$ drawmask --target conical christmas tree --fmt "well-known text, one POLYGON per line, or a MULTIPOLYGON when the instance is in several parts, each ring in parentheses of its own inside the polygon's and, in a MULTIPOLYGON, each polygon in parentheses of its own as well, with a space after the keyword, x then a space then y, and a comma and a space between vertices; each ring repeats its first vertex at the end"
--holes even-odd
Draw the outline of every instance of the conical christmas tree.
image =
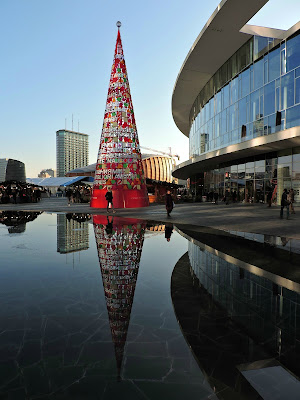
POLYGON ((91 207, 100 208, 106 207, 105 195, 108 190, 112 190, 114 207, 119 208, 144 207, 149 205, 147 190, 145 182, 138 137, 125 62, 119 28, 121 24, 118 21, 118 33, 115 50, 114 61, 112 67, 101 138, 92 196, 91 207))

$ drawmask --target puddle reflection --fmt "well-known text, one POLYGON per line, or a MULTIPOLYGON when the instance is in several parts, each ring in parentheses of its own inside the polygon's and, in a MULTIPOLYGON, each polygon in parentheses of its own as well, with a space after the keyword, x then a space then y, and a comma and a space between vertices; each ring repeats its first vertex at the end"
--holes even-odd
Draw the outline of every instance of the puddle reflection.
POLYGON ((187 231, 178 233, 178 228, 171 223, 166 224, 118 217, 83 214, 51 214, 27 213, 13 214, 1 213, 1 222, 9 227, 17 227, 33 220, 23 235, 1 235, 0 247, 2 262, 0 268, 0 393, 5 398, 48 399, 78 398, 94 398, 105 399, 123 397, 131 400, 170 398, 177 400, 187 397, 201 399, 258 399, 257 386, 250 384, 250 380, 257 382, 262 371, 275 371, 282 386, 294 374, 299 376, 300 276, 298 265, 299 254, 284 251, 281 246, 297 249, 298 243, 289 241, 285 243, 271 238, 250 237, 240 232, 198 231, 195 237, 187 231))
POLYGON ((93 216, 93 222, 95 235, 101 272, 110 327, 115 350, 116 362, 118 373, 118 380, 121 380, 121 371, 125 346, 133 301, 144 239, 144 234, 146 226, 146 222, 138 219, 122 219, 118 217, 110 216, 93 216))
MULTIPOLYGON (((289 385, 289 399, 298 399, 300 384, 292 375, 300 376, 299 358, 300 354, 299 342, 300 336, 300 294, 277 283, 286 283, 283 277, 273 275, 267 277, 260 268, 248 269, 249 264, 232 257, 185 234, 189 241, 188 251, 175 266, 172 278, 172 297, 175 311, 183 332, 197 359, 200 367, 207 374, 209 382, 219 389, 224 388, 223 397, 230 399, 237 395, 242 398, 257 395, 255 391, 260 386, 254 381, 261 382, 264 375, 266 384, 260 384, 263 392, 271 398, 284 398, 287 393, 283 385, 289 385), (275 388, 267 387, 269 380, 266 372, 269 368, 276 368, 271 370, 273 374, 277 373, 282 380, 275 388)), ((297 282, 288 286, 298 288, 297 282)), ((272 238, 272 246, 277 242, 272 238)), ((282 271, 286 267, 282 263, 282 271)), ((250 235, 244 235, 250 240, 250 235)))
POLYGON ((8 228, 8 233, 12 234, 15 233, 21 233, 25 232, 27 223, 35 220, 42 212, 35 212, 13 211, 0 211, 0 224, 5 224, 8 228))
POLYGON ((57 251, 61 254, 65 254, 89 249, 89 227, 87 223, 92 217, 88 214, 73 214, 70 213, 66 214, 57 214, 57 251))

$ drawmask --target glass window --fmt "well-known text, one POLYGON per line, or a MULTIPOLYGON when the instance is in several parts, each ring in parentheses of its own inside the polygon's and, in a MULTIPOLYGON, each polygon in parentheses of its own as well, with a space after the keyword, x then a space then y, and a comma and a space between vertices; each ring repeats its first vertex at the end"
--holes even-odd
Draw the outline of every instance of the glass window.
POLYGON ((293 127, 300 125, 300 105, 298 105, 291 108, 286 111, 286 127, 287 129, 293 127))
POLYGON ((294 71, 293 71, 289 73, 281 77, 281 109, 285 109, 294 105, 294 71))
POLYGON ((246 163, 246 174, 245 178, 247 179, 254 178, 254 162, 248 162, 250 163, 246 163))
POLYGON ((223 97, 223 108, 227 108, 230 104, 230 98, 229 93, 230 95, 229 89, 229 85, 227 85, 222 89, 223 97))
POLYGON ((233 78, 238 72, 237 57, 236 53, 230 58, 229 63, 229 73, 233 78))
POLYGON ((254 72, 254 84, 253 89, 255 90, 263 86, 263 78, 264 74, 263 67, 264 67, 263 63, 263 59, 261 59, 261 60, 255 63, 254 64, 253 68, 254 72))
POLYGON ((264 115, 268 115, 274 113, 275 111, 275 80, 267 85, 264 86, 264 115))
POLYGON ((234 78, 230 83, 230 86, 231 104, 235 103, 237 101, 238 97, 238 78, 234 78))
POLYGON ((259 109, 259 90, 253 92, 250 97, 250 121, 253 121, 260 118, 259 109))
POLYGON ((295 80, 295 104, 300 103, 300 78, 299 78, 295 80))
POLYGON ((221 92, 218 92, 215 96, 215 113, 219 113, 221 110, 221 92))
POLYGON ((265 160, 257 160, 259 161, 255 161, 255 171, 257 171, 264 172, 265 170, 265 160))
POLYGON ((220 133, 220 114, 217 114, 215 117, 215 136, 216 138, 219 137, 220 133))
POLYGON ((223 110, 221 114, 221 134, 225 134, 225 133, 227 130, 227 122, 226 117, 227 117, 226 113, 227 115, 227 110, 223 110))
POLYGON ((231 142, 234 143, 238 142, 239 137, 240 137, 238 133, 238 130, 236 129, 232 131, 231 136, 231 142))
POLYGON ((267 128, 264 129, 267 129, 268 134, 274 133, 276 129, 276 114, 273 114, 268 117, 268 119, 267 128))
POLYGON ((293 149, 293 162, 300 162, 300 147, 296 147, 294 148, 293 149))
POLYGON ((280 150, 278 153, 278 163, 291 163, 292 161, 292 150, 290 149, 283 149, 285 150, 280 150))
POLYGON ((300 180, 300 163, 293 163, 293 179, 297 179, 300 180))
POLYGON ((269 82, 279 77, 280 75, 280 48, 277 48, 269 53, 268 62, 268 74, 269 82))
POLYGON ((300 64, 300 34, 299 34, 291 39, 287 40, 286 45, 286 49, 287 61, 286 59, 287 65, 287 71, 289 71, 299 66, 300 64))
POLYGON ((263 136, 264 134, 264 122, 263 118, 260 118, 253 122, 253 133, 254 137, 263 136))
POLYGON ((285 49, 282 44, 281 49, 281 73, 282 75, 286 73, 287 72, 286 67, 286 53, 285 49))
POLYGON ((264 117, 264 135, 267 135, 271 133, 268 126, 268 117, 264 117))
POLYGON ((249 41, 243 45, 238 51, 237 53, 238 67, 238 71, 240 71, 246 67, 250 62, 250 50, 251 42, 249 41))
POLYGON ((246 98, 244 98, 239 101, 239 119, 238 124, 240 128, 242 125, 246 125, 248 121, 247 120, 247 105, 246 98))
POLYGON ((209 112, 210 114, 210 118, 213 118, 214 116, 214 98, 212 98, 211 100, 210 98, 209 105, 210 112, 209 112))
POLYGON ((221 87, 224 86, 225 83, 229 80, 228 77, 228 62, 225 62, 222 66, 220 70, 220 79, 221 87))
POLYGON ((241 91, 241 97, 243 97, 249 94, 250 92, 250 70, 248 67, 241 75, 241 86, 242 84, 241 91))
POLYGON ((278 176, 283 177, 290 177, 291 175, 291 164, 281 164, 279 165, 278 166, 278 176))
POLYGON ((258 59, 258 58, 268 50, 268 38, 260 36, 254 36, 253 55, 254 60, 258 59))
POLYGON ((233 130, 233 129, 237 128, 237 105, 235 104, 231 106, 229 110, 229 131, 233 130))
POLYGON ((269 80, 268 79, 268 57, 267 54, 264 58, 264 81, 266 84, 269 80))

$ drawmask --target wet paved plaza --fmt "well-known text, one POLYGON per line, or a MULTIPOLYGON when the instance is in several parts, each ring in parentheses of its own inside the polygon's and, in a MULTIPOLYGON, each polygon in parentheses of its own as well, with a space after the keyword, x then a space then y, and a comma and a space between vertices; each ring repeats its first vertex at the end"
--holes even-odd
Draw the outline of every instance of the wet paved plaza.
POLYGON ((0 399, 164 399, 290 399, 299 399, 300 305, 299 243, 296 239, 249 234, 243 232, 208 230, 192 232, 168 223, 152 222, 140 219, 101 215, 2 211, 0 215, 0 243, 1 253, 0 276, 0 399))

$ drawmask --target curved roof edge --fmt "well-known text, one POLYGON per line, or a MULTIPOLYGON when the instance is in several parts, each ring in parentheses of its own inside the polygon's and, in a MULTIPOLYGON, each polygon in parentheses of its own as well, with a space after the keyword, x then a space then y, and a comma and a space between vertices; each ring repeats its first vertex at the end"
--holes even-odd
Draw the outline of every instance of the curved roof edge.
POLYGON ((259 137, 228 146, 218 150, 215 150, 193 158, 178 165, 173 169, 172 174, 175 178, 186 179, 195 174, 212 169, 217 168, 220 163, 232 162, 249 157, 252 157, 264 153, 273 152, 296 146, 300 146, 300 126, 297 126, 268 135, 259 137))
MULTIPOLYGON (((254 34, 250 29, 245 28, 243 32, 240 32, 245 25, 269 0, 223 0, 215 10, 201 31, 185 59, 177 78, 174 88, 172 98, 172 113, 175 123, 180 130, 187 136, 189 135, 189 117, 190 111, 195 99, 203 87, 214 74, 228 59, 233 54, 254 34)), ((261 32, 267 31, 272 38, 272 32, 275 36, 285 31, 268 28, 254 27, 256 31, 261 28, 261 32)))

